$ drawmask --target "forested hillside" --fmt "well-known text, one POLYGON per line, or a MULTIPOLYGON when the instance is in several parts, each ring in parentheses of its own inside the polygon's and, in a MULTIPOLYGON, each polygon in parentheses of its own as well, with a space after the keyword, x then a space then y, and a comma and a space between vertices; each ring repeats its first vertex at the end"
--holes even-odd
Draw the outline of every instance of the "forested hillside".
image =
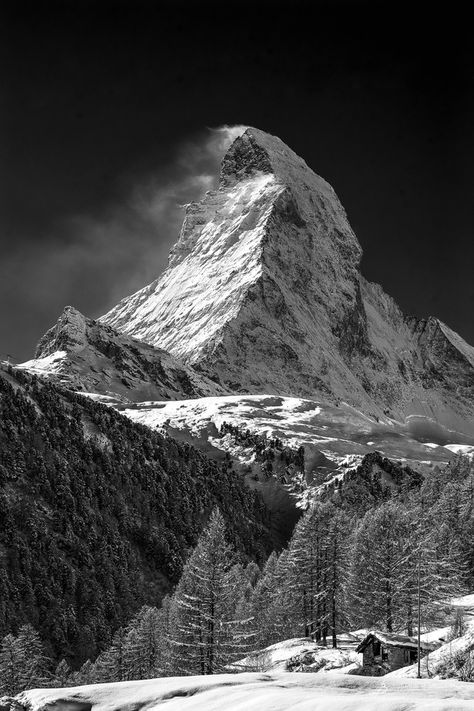
MULTIPOLYGON (((453 621, 447 601, 474 588, 474 561, 471 550, 474 533, 474 470, 470 461, 459 457, 443 470, 437 469, 416 488, 395 491, 363 510, 358 499, 340 497, 338 501, 315 501, 301 518, 288 545, 280 554, 272 553, 263 566, 237 563, 231 541, 232 533, 218 509, 213 512, 183 570, 182 576, 172 595, 164 599, 161 607, 145 606, 115 634, 110 647, 75 671, 63 659, 58 666, 44 660, 44 650, 33 629, 22 628, 17 636, 4 639, 0 646, 0 689, 12 694, 27 686, 23 677, 33 674, 32 686, 61 686, 191 674, 211 674, 231 670, 265 671, 265 656, 255 652, 282 641, 306 636, 324 648, 338 646, 341 633, 370 628, 413 635, 417 624, 419 601, 422 630, 445 626, 453 621)), ((463 634, 463 621, 458 618, 450 633, 450 639, 463 634)), ((458 655, 459 668, 470 660, 468 655, 458 655)))
POLYGON ((235 561, 253 559, 262 563, 270 549, 265 508, 257 495, 247 489, 227 464, 219 465, 192 448, 136 424, 106 406, 10 368, 0 372, 0 638, 29 622, 47 642, 47 654, 54 658, 66 657, 73 665, 94 657, 110 643, 114 632, 144 604, 159 605, 164 594, 180 580, 182 568, 214 506, 218 505, 227 523, 230 540, 236 548, 235 561))

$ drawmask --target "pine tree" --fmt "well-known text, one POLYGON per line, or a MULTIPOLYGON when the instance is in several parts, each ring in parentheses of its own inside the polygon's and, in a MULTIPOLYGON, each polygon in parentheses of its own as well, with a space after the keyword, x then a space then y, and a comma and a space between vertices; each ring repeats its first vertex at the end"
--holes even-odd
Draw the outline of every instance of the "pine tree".
POLYGON ((279 607, 286 609, 286 629, 282 630, 286 636, 302 636, 309 637, 326 644, 329 631, 333 629, 333 645, 335 641, 336 628, 342 615, 343 596, 342 591, 345 580, 347 523, 344 514, 338 514, 333 504, 315 502, 296 525, 289 547, 286 560, 286 569, 282 578, 279 607))
POLYGON ((73 673, 71 681, 73 685, 84 685, 105 681, 104 679, 97 675, 96 669, 94 665, 89 658, 83 664, 78 671, 73 673))
POLYGON ((236 593, 232 588, 232 579, 228 573, 231 550, 225 539, 225 524, 221 513, 216 509, 211 516, 209 523, 201 536, 195 549, 185 566, 172 602, 171 623, 171 641, 176 672, 184 674, 212 674, 224 670, 227 665, 240 656, 245 656, 242 646, 237 653, 235 635, 242 621, 235 618, 234 602, 236 593))
POLYGON ((32 688, 37 688, 48 684, 50 660, 46 656, 44 646, 37 632, 29 623, 20 628, 17 637, 10 634, 3 639, 0 648, 0 689, 4 694, 15 695, 20 691, 32 688))

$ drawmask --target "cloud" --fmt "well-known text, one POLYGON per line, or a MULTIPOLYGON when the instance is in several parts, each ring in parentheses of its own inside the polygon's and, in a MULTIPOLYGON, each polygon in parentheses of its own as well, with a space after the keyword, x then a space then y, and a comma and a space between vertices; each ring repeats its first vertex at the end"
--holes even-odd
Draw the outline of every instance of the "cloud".
POLYGON ((104 313, 123 297, 137 290, 159 276, 167 265, 169 251, 178 238, 187 203, 201 199, 206 191, 217 188, 221 158, 232 142, 245 131, 246 126, 223 126, 207 130, 201 136, 180 145, 171 164, 159 167, 152 174, 142 175, 130 188, 124 202, 105 205, 99 215, 83 214, 71 215, 55 223, 44 239, 17 246, 0 265, 0 276, 7 299, 16 303, 16 313, 23 313, 22 322, 16 327, 8 312, 1 315, 9 331, 24 329, 17 339, 20 358, 30 357, 36 341, 55 320, 65 305, 72 304, 91 318, 104 313), (25 346, 27 339, 32 345, 25 346))

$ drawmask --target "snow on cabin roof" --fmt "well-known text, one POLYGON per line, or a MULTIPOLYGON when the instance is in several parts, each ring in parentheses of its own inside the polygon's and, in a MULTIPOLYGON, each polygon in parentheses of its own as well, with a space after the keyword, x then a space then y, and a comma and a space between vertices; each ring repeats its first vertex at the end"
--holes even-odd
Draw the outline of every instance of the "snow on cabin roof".
MULTIPOLYGON (((409 636, 372 630, 367 635, 357 648, 355 652, 361 652, 371 643, 372 639, 376 639, 384 645, 394 647, 399 647, 415 649, 417 648, 417 639, 409 636)), ((424 641, 420 641, 421 648, 427 650, 433 650, 437 648, 437 644, 424 641)))

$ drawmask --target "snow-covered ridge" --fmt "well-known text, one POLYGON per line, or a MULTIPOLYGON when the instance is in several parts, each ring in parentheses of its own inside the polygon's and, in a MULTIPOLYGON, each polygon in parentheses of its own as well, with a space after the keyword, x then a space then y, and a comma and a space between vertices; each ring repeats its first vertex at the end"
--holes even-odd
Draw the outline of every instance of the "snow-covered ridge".
POLYGON ((259 466, 255 461, 253 452, 240 445, 229 435, 219 433, 224 422, 259 435, 266 435, 268 439, 278 438, 295 451, 301 445, 305 447, 306 479, 309 484, 313 479, 312 473, 320 467, 343 471, 355 467, 365 455, 376 450, 393 460, 401 460, 419 469, 427 470, 436 463, 444 464, 454 457, 453 451, 460 447, 465 454, 471 445, 451 444, 459 441, 459 434, 438 428, 434 431, 430 422, 417 420, 415 425, 410 419, 403 423, 384 418, 377 421, 345 403, 335 406, 322 401, 266 395, 241 395, 202 398, 175 402, 143 402, 122 409, 123 414, 144 425, 166 431, 173 437, 186 440, 214 456, 229 454, 242 468, 244 472, 259 466))
POLYGON ((109 326, 89 319, 72 307, 66 307, 57 322, 42 338, 37 349, 36 358, 16 366, 32 373, 50 378, 60 384, 75 390, 105 396, 105 402, 129 402, 151 398, 176 399, 223 393, 222 388, 163 350, 152 347, 129 336, 117 332, 109 326))

